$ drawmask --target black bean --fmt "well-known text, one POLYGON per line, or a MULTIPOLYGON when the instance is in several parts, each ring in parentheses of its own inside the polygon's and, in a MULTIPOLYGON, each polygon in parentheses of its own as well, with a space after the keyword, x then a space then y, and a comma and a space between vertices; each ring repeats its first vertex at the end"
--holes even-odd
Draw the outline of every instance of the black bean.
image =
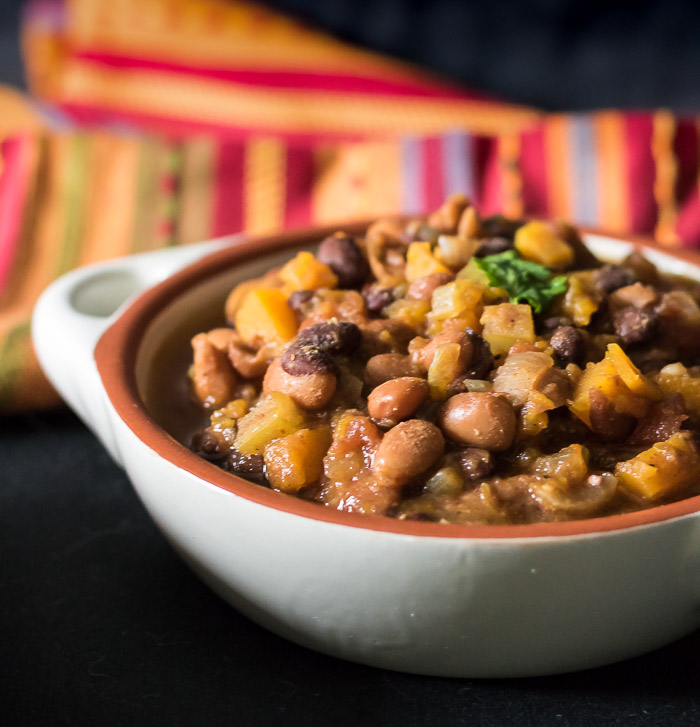
POLYGON ((635 346, 650 342, 658 329, 659 321, 658 315, 651 310, 630 306, 615 311, 612 316, 612 321, 615 333, 625 345, 635 346))
POLYGON ((324 352, 348 354, 354 351, 360 344, 362 336, 359 327, 351 322, 342 321, 340 322, 323 322, 308 327, 299 332, 296 340, 300 343, 310 344, 324 352))
POLYGON ((488 343, 482 336, 468 327, 465 331, 470 338, 473 344, 473 351, 468 370, 464 374, 466 378, 473 379, 485 379, 488 373, 493 369, 494 363, 494 358, 488 343))
POLYGON ((222 466, 227 471, 260 484, 265 483, 264 466, 264 461, 262 455, 256 454, 246 455, 235 449, 232 449, 222 466))
POLYGON ((482 480, 492 474, 494 466, 491 453, 487 450, 479 448, 470 447, 461 450, 458 455, 459 459, 459 464, 466 479, 470 481, 482 480))
POLYGON ((334 235, 325 239, 321 244, 317 256, 319 261, 329 266, 338 278, 338 287, 344 289, 353 289, 360 288, 366 281, 369 274, 369 265, 357 243, 350 237, 338 235, 334 235))
POLYGON ((480 222, 481 233, 483 237, 505 238, 512 241, 518 228, 524 224, 523 220, 508 218, 498 214, 482 219, 480 222))
POLYGON ((562 326, 572 326, 572 321, 568 318, 564 316, 555 316, 553 317, 549 317, 542 321, 541 325, 544 330, 549 331, 553 331, 558 328, 562 326))
POLYGON ((555 330, 550 340, 550 344, 561 363, 565 365, 572 363, 577 364, 583 363, 586 353, 585 342, 583 336, 579 330, 571 326, 561 326, 555 330))
POLYGON ((320 373, 328 373, 337 374, 339 369, 331 354, 310 343, 297 340, 286 349, 280 359, 281 368, 292 376, 303 376, 320 373))
POLYGON ((229 449, 222 440, 211 429, 207 428, 193 435, 191 443, 191 449, 198 455, 209 460, 214 461, 223 459, 228 453, 229 449))
POLYGON ((389 288, 375 288, 372 286, 366 286, 362 292, 367 310, 370 314, 380 314, 383 309, 394 301, 394 296, 393 289, 389 288))
POLYGON ((608 264, 604 266, 596 272, 595 281, 598 287, 606 293, 611 293, 620 288, 633 284, 635 279, 631 271, 621 266, 608 264))
POLYGON ((293 292, 288 299, 288 304, 295 313, 304 314, 306 305, 313 299, 314 291, 310 290, 299 290, 293 292))
POLYGON ((480 258, 504 252, 513 248, 513 241, 503 237, 492 237, 482 241, 474 254, 476 257, 480 258))

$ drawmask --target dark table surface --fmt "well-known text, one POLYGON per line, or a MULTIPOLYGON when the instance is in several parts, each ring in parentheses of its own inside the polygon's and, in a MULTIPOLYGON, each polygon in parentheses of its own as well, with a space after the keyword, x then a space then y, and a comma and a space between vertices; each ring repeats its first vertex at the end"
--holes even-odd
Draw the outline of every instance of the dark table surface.
POLYGON ((264 631, 217 598, 183 565, 150 521, 124 475, 84 426, 67 410, 50 413, 22 415, 0 421, 0 724, 10 727, 30 725, 143 726, 174 725, 466 725, 473 726, 534 725, 644 725, 687 726, 700 724, 700 631, 657 652, 613 666, 577 674, 522 680, 464 680, 422 677, 382 671, 316 654, 264 631))

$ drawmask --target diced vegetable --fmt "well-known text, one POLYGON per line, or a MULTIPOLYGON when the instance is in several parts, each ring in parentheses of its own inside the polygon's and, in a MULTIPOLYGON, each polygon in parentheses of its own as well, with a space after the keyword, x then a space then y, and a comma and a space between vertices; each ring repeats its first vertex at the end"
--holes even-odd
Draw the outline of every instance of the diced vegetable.
POLYGON ((471 280, 485 286, 489 286, 489 279, 486 273, 478 264, 476 258, 472 258, 459 272, 457 275, 457 279, 466 279, 471 280))
POLYGON ((306 418, 303 412, 289 396, 280 392, 270 392, 262 397, 251 411, 238 421, 238 431, 235 441, 235 447, 244 455, 263 454, 266 445, 274 440, 291 434, 304 427, 306 423, 306 418))
POLYGON ((665 366, 657 375, 655 380, 662 392, 666 395, 670 395, 677 392, 682 394, 685 404, 688 410, 700 415, 700 378, 696 378, 691 375, 687 368, 680 363, 676 363, 665 366))
POLYGON ((591 408, 590 393, 592 389, 598 389, 612 405, 617 413, 631 415, 638 418, 645 414, 650 402, 660 397, 660 392, 653 382, 640 372, 617 344, 609 344, 604 360, 596 364, 590 363, 579 380, 569 407, 574 414, 590 427, 591 423, 590 412, 591 408))
POLYGON ((446 320, 455 318, 460 319, 460 326, 479 331, 481 327, 479 322, 483 308, 483 296, 485 287, 478 283, 467 279, 459 279, 435 289, 432 296, 432 309, 428 316, 431 334, 438 333, 446 320))
POLYGON ((475 239, 468 239, 463 237, 452 235, 440 235, 438 239, 438 245, 434 253, 435 257, 450 268, 454 270, 462 267, 466 265, 479 245, 479 241, 475 239))
POLYGON ((549 226, 542 222, 532 221, 518 228, 515 234, 514 243, 516 250, 527 260, 557 270, 562 270, 569 266, 574 260, 574 252, 571 247, 554 233, 549 226))
POLYGON ((285 294, 280 289, 254 289, 247 294, 235 316, 235 324, 239 334, 246 344, 253 346, 269 343, 275 343, 281 345, 293 339, 297 331, 297 324, 295 316, 288 304, 285 294))
POLYGON ((677 494, 697 481, 700 464, 700 455, 697 446, 688 432, 677 432, 664 442, 660 442, 631 459, 617 464, 615 474, 628 490, 648 501, 656 501, 673 494, 677 494))
POLYGON ((446 398, 449 387, 456 378, 462 369, 461 355, 462 351, 460 343, 444 343, 437 346, 434 357, 428 371, 428 380, 431 396, 435 400, 442 400, 446 398))
POLYGON ((313 429, 301 429, 292 434, 273 441, 265 446, 264 457, 267 478, 272 488, 288 492, 296 492, 318 481, 323 471, 323 459, 331 443, 331 434, 329 425, 313 429))
POLYGON ((583 271, 570 274, 568 278, 568 289, 564 297, 562 305, 563 310, 573 321, 578 326, 587 326, 590 322, 593 315, 599 308, 603 299, 602 293, 595 285, 593 271, 583 271))
POLYGON ((307 251, 301 251, 281 268, 279 275, 284 284, 284 292, 288 295, 297 290, 315 290, 321 288, 336 288, 338 279, 329 266, 321 262, 311 253, 307 251))
POLYGON ((422 300, 414 300, 403 298, 392 303, 384 309, 384 314, 389 318, 396 319, 405 323, 410 326, 419 329, 426 323, 427 315, 430 311, 430 302, 422 300))
POLYGON ((405 276, 409 283, 428 275, 436 273, 450 273, 449 268, 437 259, 431 251, 431 246, 429 242, 414 242, 409 245, 406 256, 406 261, 405 276))
POLYGON ((482 335, 489 344, 493 355, 499 355, 505 353, 518 341, 525 341, 531 343, 535 341, 534 325, 530 306, 523 304, 502 303, 498 305, 484 307, 480 322, 483 327, 482 335))
POLYGON ((582 482, 588 474, 588 450, 580 444, 572 444, 551 455, 543 455, 534 460, 528 468, 529 472, 555 479, 567 487, 582 482))

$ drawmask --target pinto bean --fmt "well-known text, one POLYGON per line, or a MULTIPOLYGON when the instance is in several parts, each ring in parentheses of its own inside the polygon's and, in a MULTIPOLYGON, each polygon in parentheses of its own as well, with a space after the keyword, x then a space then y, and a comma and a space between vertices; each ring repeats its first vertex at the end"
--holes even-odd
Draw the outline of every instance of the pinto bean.
POLYGON ((474 344, 473 340, 465 331, 454 328, 450 328, 444 330, 437 334, 422 348, 415 351, 414 356, 414 361, 423 366, 426 370, 430 368, 436 353, 438 346, 448 343, 457 343, 461 346, 459 373, 463 372, 470 364, 474 351, 474 344))
POLYGON ((420 370, 411 360, 410 356, 394 353, 387 353, 373 356, 367 361, 364 374, 365 383, 372 389, 387 381, 400 377, 411 377, 420 375, 420 370))
POLYGON ((515 412, 505 396, 492 393, 462 393, 450 398, 440 412, 440 426, 447 436, 456 441, 492 451, 503 451, 511 445, 515 436, 516 424, 515 412))
POLYGON ((193 355, 192 381, 195 394, 197 398, 204 407, 216 409, 221 407, 233 398, 236 384, 236 377, 225 352, 218 349, 209 339, 206 333, 199 333, 192 339, 193 355))
POLYGON ((338 287, 345 289, 356 289, 361 287, 365 282, 369 273, 369 265, 355 240, 341 233, 326 238, 320 245, 317 256, 319 261, 329 266, 338 278, 338 287))
POLYGON ((273 391, 283 392, 289 396, 301 407, 308 410, 318 410, 325 406, 330 400, 335 392, 337 385, 336 375, 326 370, 319 370, 305 374, 295 375, 288 373, 283 367, 280 358, 275 358, 268 368, 264 378, 262 388, 264 394, 273 391))
POLYGON ((275 356, 276 343, 267 344, 256 350, 246 345, 236 332, 229 340, 227 351, 228 357, 235 370, 244 378, 258 378, 263 376, 271 359, 275 356))
POLYGON ((437 462, 444 452, 444 439, 439 429, 432 423, 416 419, 412 419, 400 423, 385 434, 376 452, 374 462, 374 472, 379 480, 389 484, 400 485, 404 484, 414 477, 424 472, 437 462))
POLYGON ((430 301, 433 293, 436 288, 446 284, 454 280, 454 275, 447 273, 432 273, 432 274, 416 279, 409 287, 406 294, 406 298, 413 300, 417 300, 430 301))
POLYGON ((437 228, 441 231, 452 233, 456 231, 461 218, 464 212, 470 205, 470 200, 464 195, 459 193, 455 193, 448 196, 441 206, 428 217, 428 225, 432 227, 437 228))
POLYGON ((381 423, 392 424, 411 417, 428 396, 429 390, 427 382, 423 379, 415 377, 401 377, 384 382, 377 387, 370 393, 367 403, 370 416, 381 423))

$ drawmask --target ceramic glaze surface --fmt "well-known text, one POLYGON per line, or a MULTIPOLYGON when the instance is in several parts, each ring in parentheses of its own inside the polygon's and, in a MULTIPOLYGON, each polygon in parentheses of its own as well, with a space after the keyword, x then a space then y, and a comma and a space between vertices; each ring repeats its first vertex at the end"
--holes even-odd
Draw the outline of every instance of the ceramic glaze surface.
MULTIPOLYGON (((288 504, 291 499, 227 476, 231 486, 222 486, 214 466, 175 454, 179 446, 163 432, 145 436, 130 422, 110 384, 102 379, 91 354, 103 331, 122 318, 120 311, 105 317, 85 315, 90 281, 111 269, 104 266, 71 274, 50 288, 39 303, 34 321, 39 357, 53 382, 124 467, 151 516, 185 561, 220 595, 253 620, 284 637, 325 653, 380 667, 424 674, 470 677, 527 676, 562 672, 602 665, 654 649, 696 628, 700 623, 700 517, 692 510, 623 528, 590 527, 568 535, 517 535, 542 532, 513 525, 507 537, 483 536, 484 528, 439 529, 380 524, 379 519, 354 516, 339 517, 312 503, 288 504), (56 329, 70 332, 79 355, 77 366, 53 355, 56 329)), ((148 376, 157 348, 177 324, 182 307, 204 306, 210 295, 251 274, 250 266, 270 267, 275 258, 262 258, 193 282, 178 300, 163 307, 140 332, 136 366, 136 388, 146 399, 148 376)), ((154 267, 155 257, 121 260, 117 280, 131 280, 154 267)), ((629 244, 601 236, 588 236, 593 251, 615 258, 628 252, 629 244)), ((671 256, 653 251, 650 257, 664 269, 700 277, 700 270, 671 256)), ((190 247, 187 259, 170 253, 167 272, 179 269, 197 256, 190 247)), ((144 275, 143 287, 159 278, 144 275)))

